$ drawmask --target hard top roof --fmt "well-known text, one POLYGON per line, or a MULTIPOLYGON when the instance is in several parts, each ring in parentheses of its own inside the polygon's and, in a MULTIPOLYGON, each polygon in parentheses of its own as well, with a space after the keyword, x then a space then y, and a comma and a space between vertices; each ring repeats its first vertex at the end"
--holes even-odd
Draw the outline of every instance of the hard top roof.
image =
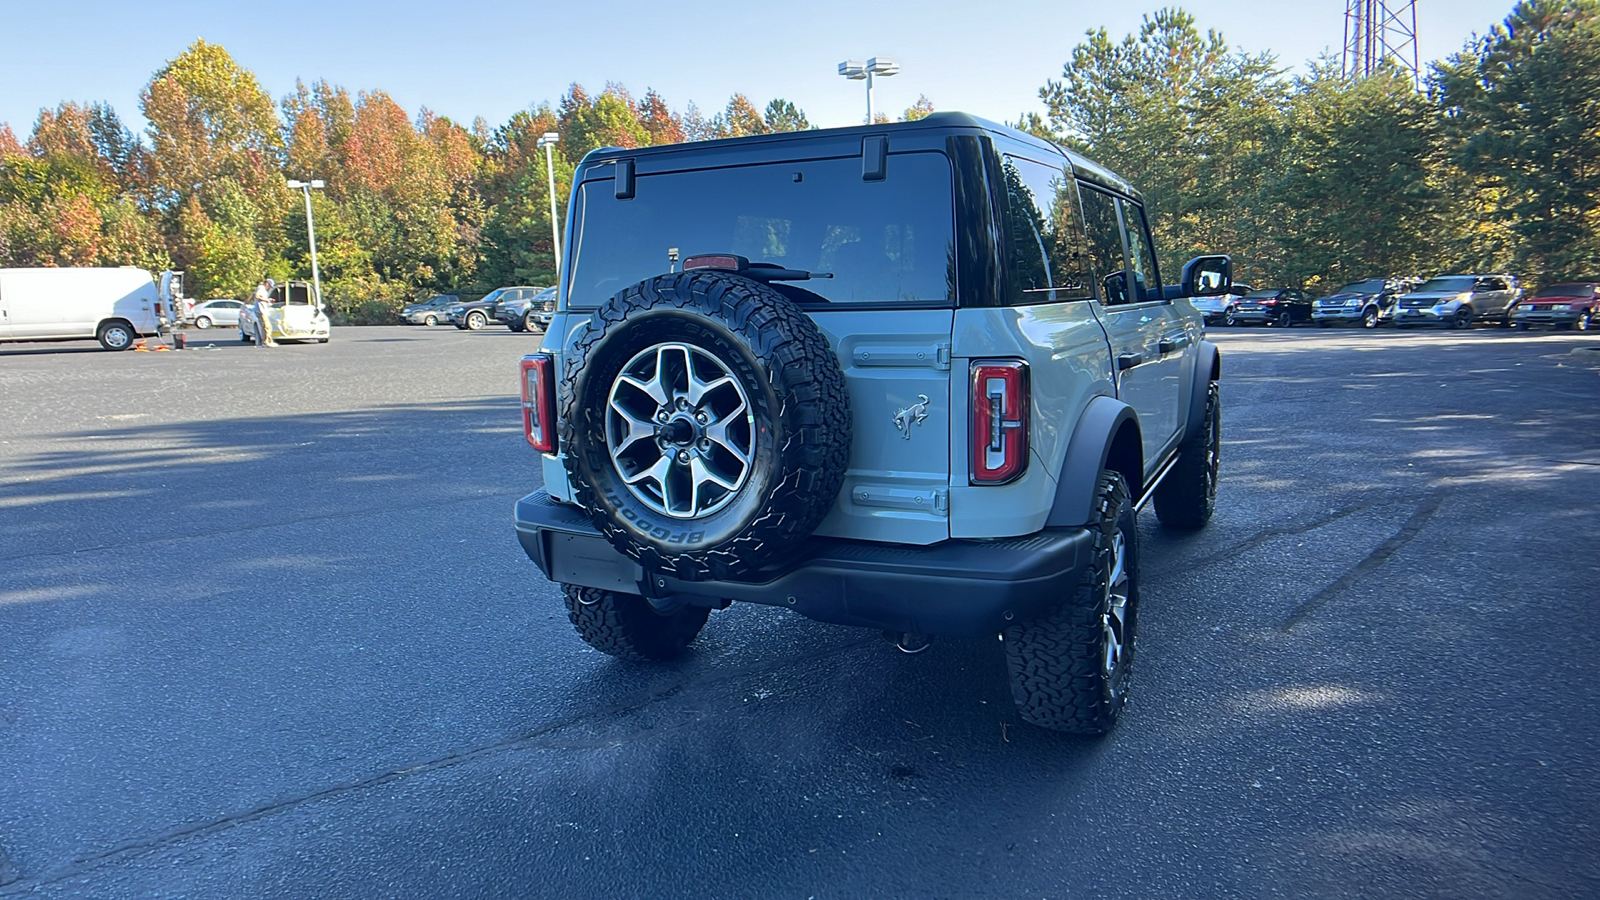
POLYGON ((1077 175, 1087 180, 1138 197, 1138 192, 1122 178, 1103 166, 1071 150, 1023 131, 960 111, 940 111, 911 122, 887 123, 717 139, 633 148, 602 147, 588 153, 580 165, 585 168, 608 164, 620 159, 661 157, 716 148, 723 149, 736 145, 755 147, 819 139, 836 140, 843 137, 877 135, 887 135, 892 139, 896 133, 908 133, 982 131, 1018 143, 1029 145, 1040 151, 1065 157, 1077 175))

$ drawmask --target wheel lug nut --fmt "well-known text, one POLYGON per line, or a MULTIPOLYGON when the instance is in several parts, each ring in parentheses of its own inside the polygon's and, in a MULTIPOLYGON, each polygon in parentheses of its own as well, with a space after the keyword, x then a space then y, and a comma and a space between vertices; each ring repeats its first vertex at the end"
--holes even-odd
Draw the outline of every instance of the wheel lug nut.
POLYGON ((687 464, 690 460, 690 455, 688 451, 680 451, 678 455, 678 460, 680 463, 687 464))

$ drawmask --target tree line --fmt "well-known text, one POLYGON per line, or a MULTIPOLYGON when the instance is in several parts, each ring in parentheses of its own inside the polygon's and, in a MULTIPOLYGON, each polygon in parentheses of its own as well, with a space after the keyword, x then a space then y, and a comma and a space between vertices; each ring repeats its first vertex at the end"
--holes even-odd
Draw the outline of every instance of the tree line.
MULTIPOLYGON (((1600 0, 1524 0, 1505 19, 1429 70, 1420 84, 1396 68, 1359 81, 1345 79, 1326 58, 1290 77, 1273 56, 1244 54, 1180 9, 1161 9, 1119 42, 1097 29, 1071 50, 1061 76, 1039 89, 1047 113, 1021 115, 1015 125, 1073 147, 1115 169, 1144 191, 1167 271, 1196 252, 1233 252, 1245 281, 1315 289, 1370 275, 1512 270, 1531 281, 1600 276, 1600 0)), ((479 119, 466 126, 423 108, 412 116, 385 93, 312 82, 275 101, 221 46, 199 40, 155 73, 139 97, 147 129, 135 135, 108 105, 68 103, 41 112, 26 142, 0 123, 0 266, 130 265, 185 269, 196 297, 243 296, 264 273, 280 279, 310 275, 305 215, 285 179, 325 179, 327 188, 312 195, 326 297, 345 319, 382 320, 402 300, 430 291, 480 291, 504 284, 554 281, 548 182, 540 135, 559 131, 553 166, 561 216, 577 163, 596 146, 632 147, 812 128, 803 111, 780 97, 761 108, 740 93, 709 118, 691 103, 679 112, 652 89, 639 98, 614 82, 595 95, 574 84, 558 102, 522 110, 496 128, 479 119)), ((900 118, 917 119, 933 110, 925 96, 900 118)))

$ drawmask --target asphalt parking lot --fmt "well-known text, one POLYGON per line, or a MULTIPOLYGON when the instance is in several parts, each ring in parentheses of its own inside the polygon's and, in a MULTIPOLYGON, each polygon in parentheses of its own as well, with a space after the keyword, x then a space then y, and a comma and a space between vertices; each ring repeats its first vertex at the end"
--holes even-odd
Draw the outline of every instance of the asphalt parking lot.
POLYGON ((945 641, 909 657, 870 634, 753 606, 716 613, 687 658, 662 666, 628 665, 588 649, 572 631, 557 595, 515 544, 510 505, 540 481, 518 421, 515 364, 536 336, 396 327, 336 330, 332 344, 260 349, 192 333, 184 353, 104 353, 87 344, 0 346, 0 894, 54 897, 436 897, 1600 897, 1600 666, 1600 359, 1570 353, 1600 338, 1572 333, 1216 330, 1224 365, 1224 457, 1217 519, 1199 535, 1173 537, 1144 516, 1143 616, 1132 701, 1115 733, 1096 741, 1041 732, 1017 723, 997 641, 945 641))

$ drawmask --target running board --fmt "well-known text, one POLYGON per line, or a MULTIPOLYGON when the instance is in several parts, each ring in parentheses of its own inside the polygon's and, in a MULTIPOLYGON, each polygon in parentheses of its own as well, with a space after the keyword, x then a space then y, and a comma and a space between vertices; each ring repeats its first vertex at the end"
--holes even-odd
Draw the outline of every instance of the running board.
POLYGON ((1163 479, 1168 475, 1178 460, 1179 454, 1174 454, 1160 470, 1156 476, 1152 479, 1135 505, 1134 509, 1137 514, 1150 502, 1163 479))

